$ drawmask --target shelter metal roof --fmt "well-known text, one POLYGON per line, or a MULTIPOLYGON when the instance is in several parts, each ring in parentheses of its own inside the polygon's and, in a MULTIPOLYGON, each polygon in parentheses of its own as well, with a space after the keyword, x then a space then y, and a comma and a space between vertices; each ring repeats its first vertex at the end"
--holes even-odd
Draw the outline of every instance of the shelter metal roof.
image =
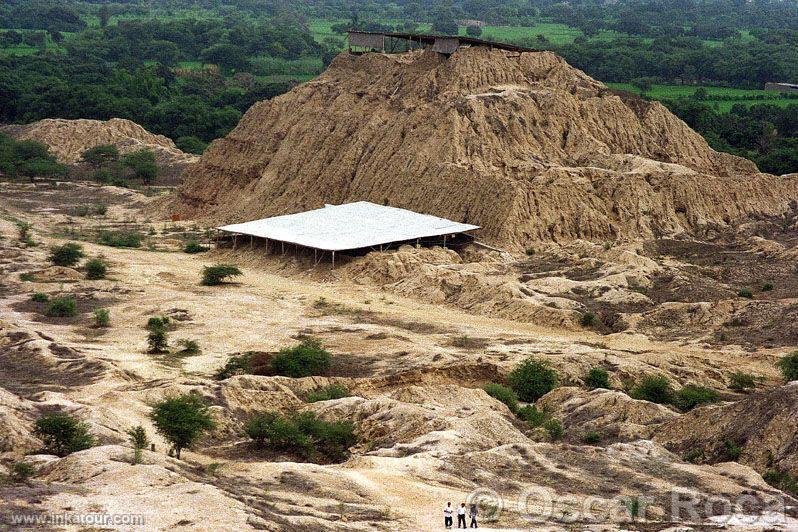
POLYGON ((340 205, 328 205, 322 208, 295 214, 279 216, 219 227, 223 231, 243 234, 306 246, 328 251, 351 250, 422 238, 459 233, 479 229, 479 226, 461 223, 404 209, 379 205, 365 201, 340 205))

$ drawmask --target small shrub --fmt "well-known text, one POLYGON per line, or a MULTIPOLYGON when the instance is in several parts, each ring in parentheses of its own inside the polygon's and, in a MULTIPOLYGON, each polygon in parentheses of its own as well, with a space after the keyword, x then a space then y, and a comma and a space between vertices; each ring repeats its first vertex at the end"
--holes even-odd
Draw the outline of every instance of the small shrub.
POLYGON ((44 303, 49 301, 49 297, 48 295, 43 293, 37 292, 38 293, 34 293, 31 297, 31 301, 35 302, 44 303))
POLYGON ((208 286, 213 286, 222 284, 229 277, 242 275, 241 270, 236 266, 228 264, 218 264, 211 266, 206 266, 203 271, 203 275, 201 284, 208 286))
POLYGON ((680 389, 676 395, 675 404, 681 409, 687 411, 701 405, 717 402, 719 399, 718 393, 709 388, 697 385, 689 384, 680 389))
POLYGON ((635 399, 644 400, 660 404, 668 404, 673 402, 674 398, 674 391, 668 379, 663 376, 645 376, 631 391, 630 396, 635 399))
POLYGON ((95 206, 94 211, 96 215, 100 216, 104 216, 107 212, 108 208, 107 205, 103 204, 99 204, 95 206))
POLYGON ((148 342, 148 353, 157 354, 168 352, 168 337, 165 329, 154 329, 149 332, 147 340, 148 342))
POLYGON ((774 288, 774 284, 771 282, 764 282, 761 288, 761 291, 765 292, 772 291, 774 288))
POLYGON ((500 384, 491 382, 484 385, 483 389, 487 394, 503 403, 508 407, 510 411, 514 413, 518 411, 518 398, 516 394, 512 389, 500 384))
POLYGON ((272 359, 271 367, 275 374, 297 378, 324 374, 328 370, 331 363, 331 354, 321 347, 321 343, 316 339, 307 338, 295 347, 281 349, 272 359))
POLYGON ((702 458, 703 454, 702 450, 698 448, 694 448, 689 450, 682 455, 682 460, 686 462, 693 463, 698 463, 701 458, 702 458))
POLYGON ((81 205, 81 206, 76 207, 73 212, 74 215, 80 217, 85 217, 89 215, 90 211, 89 206, 85 205, 81 205))
POLYGON ((51 247, 48 260, 57 266, 61 266, 68 267, 76 265, 84 255, 82 248, 83 247, 78 244, 70 242, 63 245, 51 247))
POLYGON ((129 153, 123 156, 120 162, 123 167, 132 169, 135 178, 140 179, 147 184, 153 183, 158 178, 158 169, 155 155, 151 150, 144 149, 129 153))
POLYGON ((742 289, 738 291, 738 296, 744 298, 752 299, 753 297, 753 292, 749 289, 742 289))
POLYGON ((103 308, 99 308, 94 310, 93 314, 95 327, 102 328, 107 328, 110 324, 110 313, 108 309, 103 308))
POLYGON ((448 345, 464 349, 483 349, 489 345, 488 339, 483 338, 471 337, 466 335, 463 335, 452 338, 448 345))
POLYGON ((725 456, 728 461, 736 461, 740 457, 742 450, 736 443, 728 439, 724 441, 724 450, 725 456))
POLYGON ((130 441, 134 448, 134 454, 133 465, 140 464, 141 460, 142 450, 146 448, 149 444, 149 440, 143 426, 139 425, 128 430, 127 432, 130 441))
POLYGON ((49 454, 53 454, 62 457, 72 453, 92 447, 95 443, 94 437, 90 434, 88 424, 84 423, 65 413, 56 413, 38 419, 35 424, 34 433, 44 444, 44 451, 49 454))
POLYGON ((593 445, 598 444, 601 440, 601 434, 597 431, 589 431, 584 435, 583 440, 584 444, 593 445))
POLYGON ((10 468, 10 475, 12 480, 18 483, 25 482, 36 473, 33 465, 27 462, 19 461, 12 464, 10 468))
POLYGON ((555 418, 551 418, 543 423, 543 427, 548 433, 552 440, 559 440, 564 434, 564 429, 561 422, 555 418))
POLYGON ((580 319, 580 324, 584 327, 591 327, 595 324, 596 320, 596 315, 591 312, 585 312, 580 319))
POLYGON ((606 369, 599 367, 592 367, 584 378, 584 383, 588 388, 593 389, 599 388, 606 389, 610 389, 609 378, 609 374, 606 369))
POLYGON ((777 365, 781 372, 786 382, 790 382, 798 380, 798 350, 785 356, 778 361, 777 365))
POLYGON ((114 172, 107 168, 100 168, 95 170, 92 174, 91 179, 102 184, 109 184, 114 183, 118 179, 114 172))
POLYGON ((198 343, 196 340, 188 339, 180 339, 177 344, 181 346, 181 348, 177 354, 184 355, 194 355, 200 353, 200 348, 198 343))
POLYGON ((750 374, 738 371, 730 374, 730 379, 729 388, 738 392, 743 392, 756 387, 756 377, 750 374))
POLYGON ((102 258, 96 257, 87 261, 85 265, 86 275, 86 279, 92 280, 105 279, 107 272, 107 266, 105 262, 102 258))
POLYGON ((522 420, 528 423, 533 427, 538 427, 544 424, 550 416, 545 411, 539 410, 533 405, 527 405, 517 410, 517 416, 522 420))
POLYGON ((349 396, 349 391, 345 386, 337 384, 333 384, 312 391, 308 393, 305 399, 306 402, 311 403, 343 398, 349 396))
POLYGON ((251 373, 251 363, 252 353, 246 353, 239 355, 230 356, 224 366, 218 370, 214 376, 215 379, 219 380, 223 380, 235 375, 247 374, 251 373))
POLYGON ((152 331, 160 329, 167 329, 170 324, 171 319, 167 316, 154 316, 149 318, 145 327, 147 330, 152 331))
POLYGON ((535 253, 535 249, 530 247, 525 249, 525 254, 528 256, 533 256, 535 253))
POLYGON ((99 236, 98 241, 99 244, 120 248, 139 248, 144 238, 139 232, 119 231, 102 231, 99 236))
POLYGON ((34 282, 36 279, 34 274, 29 272, 24 272, 26 273, 21 273, 19 277, 21 281, 28 282, 34 282))
POLYGON ((765 472, 763 479, 769 484, 780 490, 791 494, 794 496, 798 496, 798 477, 791 475, 789 471, 778 469, 772 469, 765 472))
POLYGON ((193 254, 208 251, 208 248, 200 244, 195 240, 189 240, 186 244, 182 250, 186 253, 193 254))
POLYGON ((327 422, 318 418, 311 412, 305 412, 288 417, 284 417, 274 412, 266 412, 255 416, 246 424, 245 429, 246 434, 261 446, 269 445, 275 448, 298 454, 308 458, 318 453, 331 460, 344 460, 348 454, 348 448, 356 442, 352 424, 346 421, 327 422))
POLYGON ((553 389, 558 385, 559 379, 557 372, 551 368, 548 362, 529 357, 513 370, 508 377, 508 383, 522 401, 531 402, 535 401, 553 389))
POLYGON ((213 430, 216 425, 204 400, 196 394, 190 393, 166 399, 155 404, 150 415, 157 430, 165 439, 171 443, 179 460, 182 449, 191 447, 206 431, 213 430))
POLYGON ((120 155, 117 147, 112 144, 104 144, 95 146, 83 152, 81 157, 84 162, 96 167, 102 167, 114 163, 118 160, 120 155))
POLYGON ((77 311, 76 300, 70 297, 53 298, 48 305, 45 311, 46 316, 51 317, 72 317, 76 315, 77 311))
POLYGON ((32 227, 32 223, 22 221, 18 221, 16 224, 18 230, 19 240, 27 245, 33 245, 35 244, 30 234, 30 230, 32 227))

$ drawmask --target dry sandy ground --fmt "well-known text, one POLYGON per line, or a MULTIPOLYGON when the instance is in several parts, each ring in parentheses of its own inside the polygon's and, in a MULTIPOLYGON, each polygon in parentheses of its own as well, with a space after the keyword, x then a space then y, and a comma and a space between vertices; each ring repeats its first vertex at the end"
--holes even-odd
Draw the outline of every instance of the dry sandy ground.
MULTIPOLYGON (((191 255, 180 252, 175 235, 194 229, 190 223, 144 222, 138 208, 151 200, 135 192, 67 184, 61 192, 0 183, 4 279, 0 292, 0 333, 32 331, 80 354, 80 360, 102 363, 97 373, 57 390, 44 385, 10 388, 33 408, 64 406, 88 420, 106 447, 90 450, 60 461, 50 461, 29 493, 16 492, 15 507, 54 511, 65 508, 121 511, 131 490, 138 494, 135 505, 155 528, 214 529, 432 529, 439 525, 444 501, 461 502, 478 487, 488 487, 514 503, 530 487, 547 487, 560 495, 601 497, 651 495, 656 501, 650 517, 660 523, 627 524, 631 529, 665 528, 662 511, 667 492, 679 485, 708 495, 753 493, 762 501, 775 494, 752 469, 735 464, 692 466, 652 442, 612 443, 599 447, 552 443, 517 426, 508 410, 479 390, 485 382, 500 377, 529 354, 549 359, 567 380, 577 382, 589 367, 600 364, 613 368, 613 381, 654 371, 666 373, 679 383, 698 382, 722 389, 730 372, 744 369, 775 382, 774 361, 784 350, 655 341, 639 333, 598 334, 590 331, 559 329, 467 312, 451 305, 427 303, 352 277, 347 267, 299 273, 296 264, 244 248, 191 255), (279 409, 307 408, 351 417, 360 431, 375 433, 371 450, 362 440, 345 464, 320 466, 241 455, 240 422, 267 404, 279 409), (127 428, 142 422, 154 436, 147 414, 152 400, 194 388, 209 398, 228 432, 185 454, 183 464, 164 456, 165 443, 155 436, 157 453, 147 453, 148 471, 130 474, 117 469, 127 428), (347 382, 356 397, 306 407, 297 397, 327 379, 236 377, 220 383, 210 378, 233 352, 275 350, 291 345, 306 333, 320 338, 337 359, 329 378, 347 382), (64 227, 86 237, 95 227, 134 220, 156 231, 148 238, 159 250, 113 248, 82 241, 87 256, 103 256, 111 266, 108 280, 65 282, 56 273, 54 282, 19 282, 19 273, 45 269, 48 245, 64 241, 64 227), (105 331, 92 328, 89 313, 64 323, 42 317, 27 301, 33 292, 80 294, 78 306, 109 308, 113 326, 105 331), (171 315, 176 325, 169 340, 197 339, 202 353, 181 359, 146 354, 146 320, 153 315, 171 315), (237 262, 245 273, 233 284, 217 287, 199 286, 202 267, 215 262, 237 262), (72 217, 66 202, 94 204, 102 194, 111 206, 105 217, 72 217), (33 222, 35 248, 15 244, 15 218, 33 222), (191 500, 194 508, 175 507, 159 495, 167 484, 191 500), (453 340, 465 336, 483 340, 479 348, 453 346, 453 340), (214 475, 203 473, 203 464, 223 463, 214 475), (606 492, 606 479, 614 479, 615 492, 606 492), (90 481, 103 470, 108 480, 90 481)), ((508 503, 494 527, 528 527, 513 503, 508 503)), ((551 529, 583 529, 591 520, 568 523, 551 519, 551 529)), ((6 460, 21 448, 4 453, 6 460)))

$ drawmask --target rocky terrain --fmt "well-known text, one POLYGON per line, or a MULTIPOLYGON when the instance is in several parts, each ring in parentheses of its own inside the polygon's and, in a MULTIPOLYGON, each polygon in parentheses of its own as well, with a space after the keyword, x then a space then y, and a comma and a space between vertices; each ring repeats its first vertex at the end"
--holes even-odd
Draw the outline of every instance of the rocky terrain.
MULTIPOLYGON (((172 197, 83 182, 0 182, 0 523, 12 529, 14 515, 75 514, 132 515, 145 522, 104 527, 128 530, 438 530, 446 501, 479 503, 481 528, 551 530, 794 530, 798 528, 797 387, 784 379, 776 363, 798 346, 795 258, 798 254, 795 178, 760 175, 750 163, 711 151, 703 140, 660 106, 615 95, 549 53, 512 55, 471 48, 444 59, 428 53, 340 55, 322 77, 251 109, 234 132, 213 145, 172 197), (215 246, 204 231, 212 221, 282 213, 350 199, 369 199, 481 224, 490 247, 474 244, 458 250, 408 247, 342 259, 335 269, 301 254, 269 255, 262 246, 215 246), (247 422, 265 411, 352 423, 354 439, 342 454, 306 455, 279 445, 258 446, 246 433, 247 422), (216 426, 176 458, 150 416, 158 401, 192 392, 206 403, 216 426), (532 356, 558 373, 558 385, 535 400, 508 405, 484 391, 488 383, 511 384, 512 371, 532 356), (96 445, 61 457, 46 452, 35 422, 58 411, 84 422, 96 445), (267 370, 279 350, 315 337, 332 356, 328 369, 314 376, 288 377, 267 370), (52 264, 50 246, 79 242, 87 258, 101 257, 109 268, 104 279, 88 279, 86 261, 65 267, 52 264), (244 274, 221 286, 200 285, 204 266, 235 263, 244 274), (147 322, 152 317, 169 317, 168 350, 149 353, 147 322), (639 389, 649 377, 665 377, 674 397, 657 402, 639 389), (75 298, 74 316, 50 316, 41 296, 75 298), (137 248, 102 245, 106 232, 136 233, 142 241, 137 248), (153 445, 135 453, 127 430, 142 425, 153 445), (685 405, 683 392, 693 387, 712 394, 711 402, 685 405), (314 401, 309 397, 335 384, 345 396, 314 401), (220 372, 242 356, 253 362, 242 371, 220 372), (211 248, 199 254, 182 251, 191 239, 211 248), (591 385, 590 370, 606 370, 603 386, 591 385), (96 326, 96 309, 110 311, 108 327, 96 326), (29 478, 15 478, 18 463, 30 464, 29 478), (180 339, 198 342, 190 354, 179 350, 180 339), (735 385, 741 373, 752 382, 735 385)), ((79 525, 39 528, 83 530, 79 525)))

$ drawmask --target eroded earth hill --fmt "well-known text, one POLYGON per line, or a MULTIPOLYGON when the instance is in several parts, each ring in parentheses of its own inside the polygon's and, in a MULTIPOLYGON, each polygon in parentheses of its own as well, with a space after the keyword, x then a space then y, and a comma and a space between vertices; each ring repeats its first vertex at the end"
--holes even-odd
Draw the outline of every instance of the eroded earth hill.
POLYGON ((674 235, 712 225, 725 225, 750 213, 781 214, 798 195, 798 179, 760 174, 750 161, 713 151, 701 137, 659 103, 616 94, 550 52, 518 53, 477 47, 461 49, 449 58, 429 51, 398 54, 340 54, 323 75, 277 98, 254 105, 226 138, 216 141, 188 173, 173 211, 188 217, 200 215, 226 221, 290 213, 334 203, 368 200, 484 226, 481 238, 519 249, 535 240, 564 241, 580 238, 601 240, 674 235))

